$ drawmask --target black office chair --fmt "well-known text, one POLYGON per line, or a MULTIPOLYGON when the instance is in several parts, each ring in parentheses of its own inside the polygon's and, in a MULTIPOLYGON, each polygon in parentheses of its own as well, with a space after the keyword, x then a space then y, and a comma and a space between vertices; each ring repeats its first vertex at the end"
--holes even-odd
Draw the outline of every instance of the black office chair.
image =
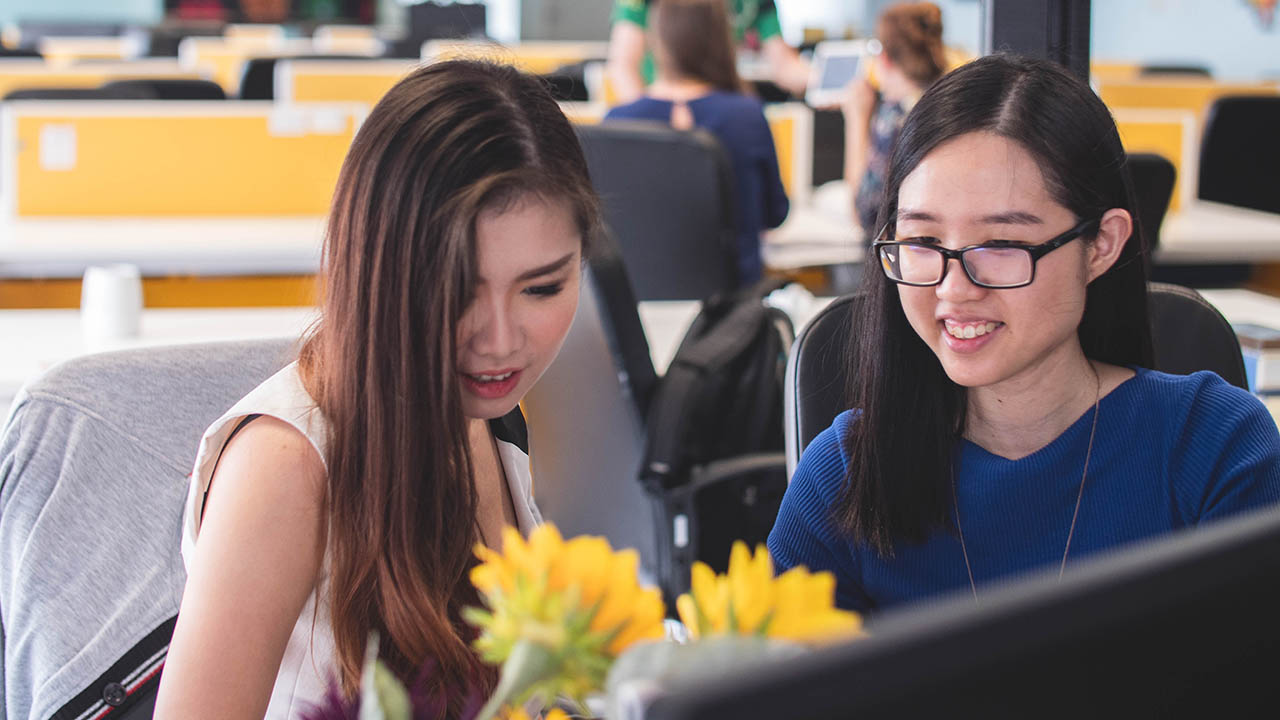
POLYGON ((0 586, 6 590, 0 609, 0 631, 3 635, 0 686, 8 717, 61 718, 109 717, 120 720, 150 719, 159 678, 187 577, 180 553, 184 504, 198 442, 205 428, 250 390, 297 356, 293 340, 282 339, 175 346, 82 356, 55 367, 20 391, 0 439, 0 544, 0 586))
POLYGON ((1208 79, 1211 75, 1210 69, 1202 65, 1180 64, 1150 64, 1139 67, 1139 75, 1144 77, 1187 76, 1208 79))
POLYGON ((138 88, 118 88, 114 89, 96 88, 35 87, 12 89, 3 96, 3 100, 137 100, 153 99, 149 94, 138 88))
POLYGON ((1126 153, 1126 162, 1132 181, 1135 192, 1137 220, 1145 235, 1149 251, 1154 252, 1158 245, 1160 228, 1170 203, 1176 179, 1176 168, 1166 157, 1152 153, 1126 153))
POLYGON ((1280 95, 1268 96, 1226 96, 1217 99, 1208 110, 1200 149, 1198 195, 1202 199, 1280 214, 1280 137, 1280 95))
POLYGON ((110 81, 100 86, 100 90, 135 92, 148 95, 149 99, 166 100, 226 100, 226 94, 222 87, 213 81, 198 79, 168 78, 138 78, 110 81))
POLYGON ((578 128, 594 187, 601 197, 607 229, 618 243, 625 266, 639 300, 701 299, 737 287, 734 184, 728 160, 715 137, 702 130, 678 131, 659 123, 612 122, 578 128))
MULTIPOLYGON (((793 472, 802 450, 848 406, 848 371, 852 353, 859 349, 849 341, 856 335, 851 327, 864 296, 853 294, 836 299, 816 316, 797 336, 789 360, 785 385, 785 449, 789 474, 793 472)), ((1148 297, 1154 349, 1154 369, 1169 373, 1184 374, 1211 369, 1232 385, 1248 390, 1239 343, 1232 328, 1218 310, 1189 288, 1162 283, 1150 283, 1148 297)))

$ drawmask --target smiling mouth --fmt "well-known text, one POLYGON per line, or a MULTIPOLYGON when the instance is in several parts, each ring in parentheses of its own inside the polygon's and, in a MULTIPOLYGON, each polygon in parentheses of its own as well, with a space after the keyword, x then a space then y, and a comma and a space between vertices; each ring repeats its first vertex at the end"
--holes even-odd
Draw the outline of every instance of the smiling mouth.
POLYGON ((523 369, 517 369, 493 374, 460 372, 463 386, 474 396, 484 399, 496 399, 505 397, 515 390, 522 375, 523 369))
POLYGON ((472 374, 464 373, 468 378, 478 382, 500 382, 509 378, 516 372, 514 371, 510 371, 498 375, 472 374))
POLYGON ((970 339, 982 336, 992 332, 999 327, 1003 326, 1003 323, 987 321, 989 322, 963 323, 958 323, 944 322, 944 328, 947 333, 952 336, 959 339, 970 339))

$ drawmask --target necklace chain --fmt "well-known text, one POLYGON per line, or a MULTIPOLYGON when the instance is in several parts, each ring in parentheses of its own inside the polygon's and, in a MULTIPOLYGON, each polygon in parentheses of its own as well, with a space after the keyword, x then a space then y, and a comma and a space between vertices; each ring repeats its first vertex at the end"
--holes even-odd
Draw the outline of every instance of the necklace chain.
MULTIPOLYGON (((1059 582, 1063 576, 1082 501, 1098 419, 1100 399, 1100 378, 1095 368, 1094 370, 1096 389, 1092 423, 1081 480, 1058 574, 1059 582)), ((953 499, 953 507, 963 556, 971 590, 976 602, 977 592, 970 560, 968 555, 959 510, 954 470, 954 466, 951 471, 951 488, 953 499)))

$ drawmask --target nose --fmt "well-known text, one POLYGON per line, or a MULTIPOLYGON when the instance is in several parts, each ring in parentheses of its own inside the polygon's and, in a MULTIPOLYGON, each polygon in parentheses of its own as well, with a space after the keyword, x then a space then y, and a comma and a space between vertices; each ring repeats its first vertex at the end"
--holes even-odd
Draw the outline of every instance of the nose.
POLYGON ((496 360, 508 358, 520 350, 524 342, 523 330, 510 305, 501 298, 493 297, 480 297, 473 301, 464 318, 463 326, 466 332, 465 343, 469 350, 477 355, 496 360))
POLYGON ((956 258, 946 258, 947 268, 942 282, 935 287, 936 296, 940 299, 954 302, 958 302, 979 297, 987 290, 976 285, 971 281, 960 260, 956 258), (950 266, 954 262, 954 267, 950 266))

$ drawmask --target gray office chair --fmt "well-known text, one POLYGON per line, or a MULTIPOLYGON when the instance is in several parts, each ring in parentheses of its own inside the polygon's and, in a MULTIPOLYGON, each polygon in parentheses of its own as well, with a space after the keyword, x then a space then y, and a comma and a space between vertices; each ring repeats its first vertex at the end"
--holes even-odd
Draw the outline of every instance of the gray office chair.
POLYGON ((644 419, 657 379, 633 292, 616 248, 606 237, 590 259, 574 321, 557 358, 522 402, 530 433, 530 450, 535 497, 544 519, 555 522, 565 536, 582 534, 603 535, 616 547, 638 548, 646 573, 654 574, 656 520, 638 477, 645 441, 644 419))
POLYGON ((578 128, 594 187, 602 198, 606 227, 619 246, 624 264, 639 300, 702 299, 737 286, 734 183, 727 157, 713 136, 702 130, 678 131, 661 124, 637 122, 612 122, 578 128))
MULTIPOLYGON (((848 377, 850 356, 857 348, 849 343, 855 335, 852 326, 864 297, 855 294, 838 298, 816 316, 798 335, 789 358, 784 396, 787 472, 792 474, 804 449, 818 434, 831 425, 836 415, 848 408, 848 377)), ((1248 390, 1239 343, 1230 325, 1218 310, 1192 289, 1161 283, 1150 283, 1148 296, 1154 355, 1154 369, 1175 374, 1185 374, 1201 370, 1211 370, 1233 385, 1248 390)))
POLYGON ((1 707, 8 718, 61 718, 108 717, 126 720, 149 717, 186 577, 180 553, 182 514, 197 443, 205 428, 251 389, 297 356, 294 343, 286 339, 141 349, 80 357, 55 367, 20 391, 0 439, 0 629, 3 637, 1 707))

